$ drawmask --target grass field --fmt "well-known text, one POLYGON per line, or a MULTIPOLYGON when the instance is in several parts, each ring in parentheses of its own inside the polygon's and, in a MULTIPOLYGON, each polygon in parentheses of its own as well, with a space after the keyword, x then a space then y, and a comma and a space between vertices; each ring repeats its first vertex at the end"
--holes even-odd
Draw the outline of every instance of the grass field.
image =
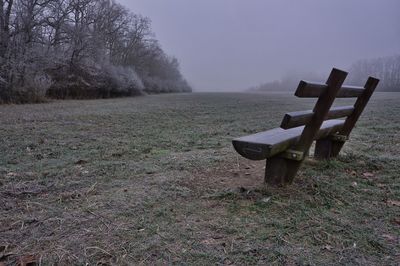
POLYGON ((0 264, 35 261, 41 264, 180 264, 232 264, 327 265, 332 264, 369 265, 400 265, 400 93, 376 93, 339 158, 329 162, 307 161, 293 185, 286 188, 272 188, 263 186, 264 162, 249 161, 238 156, 231 146, 231 138, 279 126, 285 112, 308 109, 314 101, 298 99, 288 94, 194 93, 105 100, 79 101, 60 101, 36 105, 0 105, 0 124, 1 149, 0 160, 0 264))

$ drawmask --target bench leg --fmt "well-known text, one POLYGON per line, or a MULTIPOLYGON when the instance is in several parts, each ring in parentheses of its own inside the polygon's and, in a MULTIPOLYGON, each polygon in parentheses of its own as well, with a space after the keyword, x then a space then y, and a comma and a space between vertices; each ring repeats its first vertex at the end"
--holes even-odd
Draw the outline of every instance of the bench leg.
POLYGON ((286 183, 291 184, 296 176, 304 160, 300 161, 289 161, 287 165, 287 168, 285 180, 286 183))
POLYGON ((333 142, 332 145, 331 156, 333 157, 337 157, 339 154, 341 150, 345 143, 346 142, 333 142))
POLYGON ((328 139, 321 139, 316 141, 315 151, 314 153, 314 157, 319 160, 327 160, 331 158, 332 156, 332 147, 333 143, 332 140, 328 139))
POLYGON ((341 141, 336 141, 329 139, 322 139, 316 141, 315 153, 314 156, 316 159, 323 160, 328 160, 328 159, 337 157, 341 150, 345 142, 341 141))
POLYGON ((295 161, 280 157, 279 156, 267 159, 265 171, 265 183, 275 186, 281 186, 292 183, 303 161, 295 161))
POLYGON ((278 157, 274 157, 267 159, 265 171, 265 183, 275 186, 281 186, 285 184, 288 160, 284 158, 278 157))
POLYGON ((280 186, 292 183, 306 157, 310 154, 308 149, 301 160, 294 160, 285 158, 282 154, 276 156, 271 158, 267 159, 265 171, 265 183, 276 186, 280 186))

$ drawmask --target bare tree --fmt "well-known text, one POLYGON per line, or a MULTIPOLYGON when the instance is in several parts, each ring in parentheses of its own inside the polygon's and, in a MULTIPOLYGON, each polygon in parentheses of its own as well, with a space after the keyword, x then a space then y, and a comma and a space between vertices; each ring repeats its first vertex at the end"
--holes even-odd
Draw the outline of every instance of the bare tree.
POLYGON ((352 65, 350 71, 350 77, 352 82, 355 83, 362 84, 364 77, 370 75, 374 76, 381 79, 379 90, 388 91, 400 91, 400 55, 396 55, 398 56, 393 56, 371 59, 360 60, 352 65))
POLYGON ((11 37, 10 22, 11 16, 11 12, 13 7, 14 1, 12 0, 0 0, 0 59, 4 59, 7 53, 7 50, 9 46, 9 42, 11 37))
POLYGON ((153 93, 175 91, 190 91, 190 87, 180 74, 178 61, 166 55, 155 38, 148 18, 132 13, 113 0, 0 0, 0 100, 17 102, 36 101, 45 96, 63 98, 109 97, 134 95, 146 91, 153 93))

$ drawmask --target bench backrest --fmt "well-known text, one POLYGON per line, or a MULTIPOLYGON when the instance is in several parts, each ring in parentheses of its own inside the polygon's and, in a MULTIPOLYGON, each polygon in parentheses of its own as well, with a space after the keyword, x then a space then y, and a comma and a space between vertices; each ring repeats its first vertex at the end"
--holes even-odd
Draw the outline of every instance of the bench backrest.
POLYGON ((347 138, 351 132, 378 84, 379 80, 373 77, 369 77, 364 87, 349 86, 343 85, 348 73, 334 68, 325 84, 301 81, 295 93, 296 97, 307 98, 319 98, 313 110, 287 113, 284 117, 280 128, 287 129, 305 125, 301 137, 293 149, 306 153, 309 149, 323 122, 326 120, 346 117, 344 125, 337 133, 339 136, 347 138), (351 97, 357 97, 356 103, 352 106, 346 106, 331 108, 335 98, 349 98, 351 97))

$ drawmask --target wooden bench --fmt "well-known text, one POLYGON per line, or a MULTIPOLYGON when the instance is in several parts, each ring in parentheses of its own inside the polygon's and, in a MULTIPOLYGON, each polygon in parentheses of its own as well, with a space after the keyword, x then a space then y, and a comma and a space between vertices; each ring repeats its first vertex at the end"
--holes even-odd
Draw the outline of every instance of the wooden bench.
POLYGON ((245 158, 253 160, 266 160, 265 177, 265 182, 274 185, 284 185, 292 182, 302 163, 307 156, 312 143, 316 139, 315 154, 316 159, 329 159, 338 155, 378 84, 379 80, 370 76, 364 87, 347 86, 343 85, 348 73, 334 68, 325 84, 301 81, 295 93, 296 97, 307 98, 319 98, 313 110, 287 113, 284 117, 280 127, 263 132, 239 138, 233 140, 233 145, 236 151, 245 158), (331 108, 335 98, 349 98, 356 96, 357 100, 353 106, 347 106, 331 108), (337 118, 345 118, 344 120, 337 118))

